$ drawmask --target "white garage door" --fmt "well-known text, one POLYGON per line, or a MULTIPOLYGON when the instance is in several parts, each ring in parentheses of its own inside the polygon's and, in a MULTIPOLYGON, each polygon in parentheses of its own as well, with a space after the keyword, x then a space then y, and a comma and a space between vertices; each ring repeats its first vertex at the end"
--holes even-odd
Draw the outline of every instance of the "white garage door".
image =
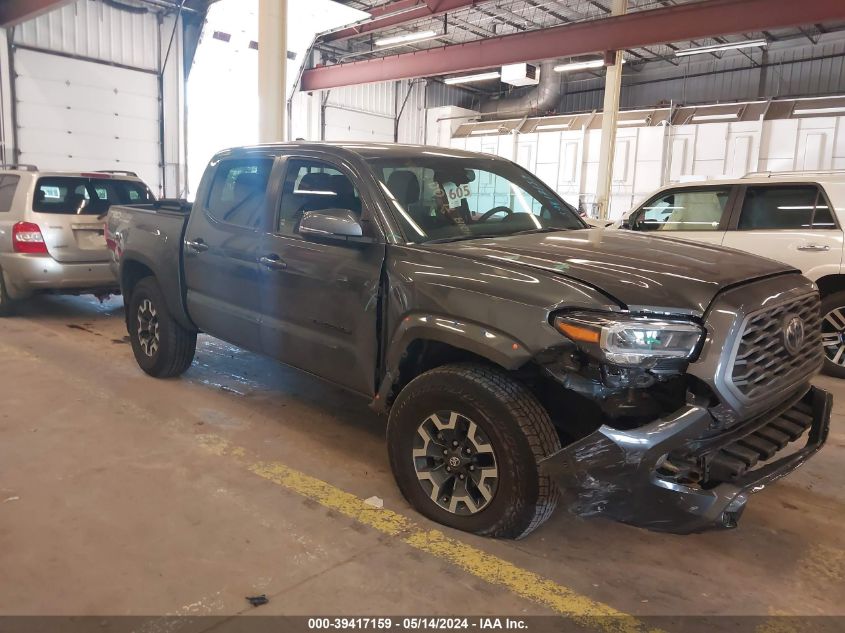
POLYGON ((17 48, 14 54, 17 129, 21 163, 37 165, 41 170, 126 170, 136 172, 157 193, 160 184, 159 105, 158 79, 155 74, 17 48))
POLYGON ((325 140, 338 142, 359 141, 394 142, 394 121, 392 117, 381 114, 362 112, 339 108, 329 105, 325 111, 325 140))

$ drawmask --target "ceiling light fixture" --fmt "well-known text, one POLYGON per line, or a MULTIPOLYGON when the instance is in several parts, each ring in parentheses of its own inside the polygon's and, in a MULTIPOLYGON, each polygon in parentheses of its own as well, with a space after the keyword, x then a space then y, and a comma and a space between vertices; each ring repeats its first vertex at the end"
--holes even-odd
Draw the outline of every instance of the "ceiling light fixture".
MULTIPOLYGON (((563 73, 602 68, 606 66, 604 59, 593 59, 595 60, 590 60, 575 62, 559 65, 554 67, 555 72, 563 73)), ((626 64, 626 60, 623 57, 622 64, 626 64)))
POLYGON ((822 107, 820 108, 807 108, 795 109, 793 112, 794 115, 808 115, 831 114, 845 114, 845 107, 822 107))
POLYGON ((424 31, 388 37, 376 40, 374 45, 381 47, 396 44, 413 42, 426 39, 431 39, 438 36, 438 33, 432 30, 424 31))
POLYGON ((617 126, 628 126, 647 125, 650 123, 649 119, 630 119, 626 120, 621 120, 617 121, 617 126))
POLYGON ((444 83, 450 85, 482 81, 499 78, 501 74, 497 71, 488 72, 471 75, 467 75, 455 77, 449 77, 444 79, 444 83))
POLYGON ((758 40, 751 40, 742 42, 719 44, 715 45, 698 47, 680 50, 675 53, 676 57, 682 57, 724 51, 760 47, 764 47, 768 45, 768 41, 763 38, 758 40))
POLYGON ((560 123, 558 124, 540 124, 535 127, 535 131, 544 130, 555 130, 570 129, 570 123, 560 123))
POLYGON ((734 121, 739 119, 740 117, 739 113, 729 113, 727 114, 718 114, 700 115, 696 115, 691 118, 692 122, 721 121, 734 121))

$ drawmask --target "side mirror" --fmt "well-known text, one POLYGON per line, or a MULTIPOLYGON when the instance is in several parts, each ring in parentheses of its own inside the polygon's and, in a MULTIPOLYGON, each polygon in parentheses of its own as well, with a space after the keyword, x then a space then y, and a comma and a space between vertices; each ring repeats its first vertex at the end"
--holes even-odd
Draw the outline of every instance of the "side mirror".
POLYGON ((370 239, 363 236, 363 229, 356 214, 349 209, 325 209, 325 210, 305 212, 299 224, 298 231, 304 238, 319 241, 325 241, 349 243, 370 243, 370 239))

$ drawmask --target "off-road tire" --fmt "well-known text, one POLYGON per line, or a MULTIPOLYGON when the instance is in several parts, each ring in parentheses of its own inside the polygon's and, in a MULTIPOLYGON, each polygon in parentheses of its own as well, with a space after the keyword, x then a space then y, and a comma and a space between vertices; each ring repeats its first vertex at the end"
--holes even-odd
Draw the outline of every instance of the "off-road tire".
POLYGON ((181 326, 170 314, 164 297, 156 280, 152 277, 147 277, 138 282, 132 292, 128 308, 127 322, 129 335, 135 359, 143 371, 152 376, 159 378, 168 378, 178 376, 185 372, 191 365, 195 354, 197 333, 181 326), (138 318, 139 308, 145 300, 149 301, 156 310, 158 321, 158 333, 159 337, 157 349, 152 355, 148 355, 142 348, 138 330, 138 318))
POLYGON ((544 523, 552 514, 558 502, 559 490, 553 480, 539 472, 538 462, 561 449, 559 437, 546 411, 528 389, 499 369, 478 364, 454 364, 433 369, 412 380, 399 394, 391 409, 387 430, 388 448, 391 466, 400 490, 412 506, 428 518, 454 528, 481 535, 514 539, 522 538, 544 523), (454 411, 474 421, 485 435, 495 451, 499 474, 496 491, 489 504, 475 514, 458 515, 432 501, 418 479, 413 458, 414 437, 422 421, 440 410, 454 411))
POLYGON ((14 301, 9 296, 6 289, 3 272, 0 268, 0 317, 10 316, 13 312, 14 308, 14 301))
MULTIPOLYGON (((845 314, 845 291, 840 291, 824 296, 822 299, 820 312, 823 319, 827 314, 839 307, 845 314)), ((840 365, 834 362, 825 355, 822 372, 827 375, 839 378, 845 378, 845 365, 840 365)))

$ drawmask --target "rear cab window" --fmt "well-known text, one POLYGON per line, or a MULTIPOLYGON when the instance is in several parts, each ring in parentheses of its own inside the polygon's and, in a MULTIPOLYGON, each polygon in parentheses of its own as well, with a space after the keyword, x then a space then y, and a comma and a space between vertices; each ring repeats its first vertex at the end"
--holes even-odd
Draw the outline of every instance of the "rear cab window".
POLYGON ((633 218, 632 228, 641 231, 715 231, 719 228, 732 193, 731 186, 696 189, 678 189, 666 192, 653 199, 640 209, 633 218))
POLYGON ((207 213, 215 220, 228 224, 256 230, 262 226, 266 213, 267 188, 274 161, 268 157, 262 156, 223 160, 217 166, 206 202, 207 213))
POLYGON ((826 197, 816 184, 805 185, 753 186, 747 187, 738 223, 737 230, 788 230, 833 229, 837 228, 832 211, 826 197))
POLYGON ((98 215, 106 213, 112 204, 137 204, 154 201, 154 197, 143 182, 114 178, 77 177, 75 176, 52 176, 39 178, 35 187, 32 210, 38 213, 70 215, 98 215))

